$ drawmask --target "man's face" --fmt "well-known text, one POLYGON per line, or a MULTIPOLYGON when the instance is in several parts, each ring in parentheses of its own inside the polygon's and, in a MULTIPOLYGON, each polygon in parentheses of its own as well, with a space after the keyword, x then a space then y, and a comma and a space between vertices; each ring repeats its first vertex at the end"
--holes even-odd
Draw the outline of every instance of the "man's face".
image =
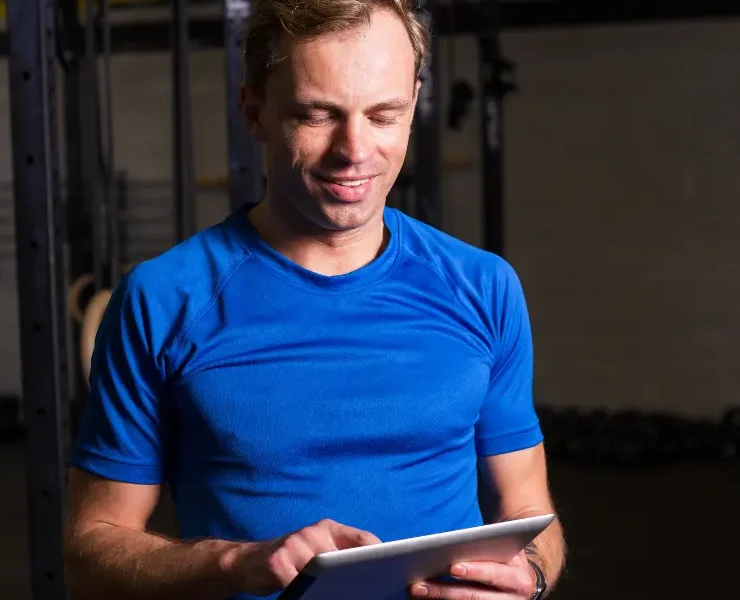
POLYGON ((253 137, 264 143, 269 198, 321 230, 348 231, 360 228, 381 213, 386 198, 404 162, 415 105, 417 85, 412 46, 401 20, 390 12, 379 11, 374 14, 370 25, 346 32, 328 34, 309 41, 299 42, 283 39, 278 55, 285 58, 268 77, 264 99, 252 99, 251 124, 253 137))

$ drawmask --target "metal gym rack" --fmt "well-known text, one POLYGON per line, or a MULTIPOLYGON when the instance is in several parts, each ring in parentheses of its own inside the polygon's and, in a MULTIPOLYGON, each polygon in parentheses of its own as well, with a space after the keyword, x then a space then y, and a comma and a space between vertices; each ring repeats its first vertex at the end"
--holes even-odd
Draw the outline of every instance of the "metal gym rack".
POLYGON ((9 72, 11 99, 14 182, 18 283, 21 330, 22 374, 26 439, 26 469, 29 511, 32 594, 35 599, 65 598, 60 549, 65 505, 65 464, 70 438, 67 415, 68 399, 64 297, 66 289, 62 244, 65 236, 58 161, 56 99, 55 6, 53 0, 18 0, 9 4, 8 25, 11 32, 9 72))

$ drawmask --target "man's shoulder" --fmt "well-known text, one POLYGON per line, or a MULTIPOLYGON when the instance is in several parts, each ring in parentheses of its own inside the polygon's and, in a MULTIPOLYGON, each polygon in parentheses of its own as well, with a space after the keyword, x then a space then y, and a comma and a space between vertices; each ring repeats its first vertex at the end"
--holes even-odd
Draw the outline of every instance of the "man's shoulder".
POLYGON ((246 249, 232 233, 229 221, 233 219, 233 215, 223 221, 204 229, 160 254, 134 266, 121 285, 124 294, 146 305, 152 311, 156 311, 161 319, 169 314, 195 313, 203 304, 207 303, 247 256, 246 249))
POLYGON ((513 266, 501 256, 493 252, 483 249, 441 230, 398 211, 404 232, 403 249, 406 253, 426 263, 453 284, 472 283, 478 288, 482 286, 486 288, 496 282, 505 282, 513 279, 518 281, 518 276, 513 266))
POLYGON ((446 288, 464 310, 474 326, 499 340, 505 320, 518 320, 526 311, 526 303, 520 278, 512 265, 500 255, 475 246, 427 224, 402 214, 400 216, 404 251, 411 259, 423 264, 443 282, 446 288))

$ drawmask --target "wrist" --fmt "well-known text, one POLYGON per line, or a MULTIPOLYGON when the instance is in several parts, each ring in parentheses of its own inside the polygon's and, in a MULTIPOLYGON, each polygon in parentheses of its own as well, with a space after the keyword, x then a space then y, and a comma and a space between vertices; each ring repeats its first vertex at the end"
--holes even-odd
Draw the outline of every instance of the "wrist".
POLYGON ((230 542, 220 542, 215 550, 215 562, 216 578, 219 583, 218 586, 223 592, 223 596, 232 596, 246 592, 245 587, 244 559, 246 553, 250 553, 251 548, 254 544, 230 542))

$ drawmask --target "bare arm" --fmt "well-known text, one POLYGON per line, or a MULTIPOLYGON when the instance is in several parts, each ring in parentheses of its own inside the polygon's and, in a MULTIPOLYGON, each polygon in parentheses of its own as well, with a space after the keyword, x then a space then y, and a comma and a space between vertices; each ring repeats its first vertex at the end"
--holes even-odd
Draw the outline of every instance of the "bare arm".
MULTIPOLYGON (((556 514, 549 488, 544 447, 542 443, 534 448, 480 459, 480 469, 482 477, 488 485, 487 493, 497 495, 499 502, 498 514, 487 513, 486 506, 481 507, 489 522, 546 514, 556 514)), ((566 545, 561 523, 557 518, 527 549, 528 558, 537 564, 544 572, 548 587, 546 596, 553 590, 564 568, 566 559, 566 545)))
POLYGON ((236 556, 248 545, 216 540, 207 540, 191 543, 168 539, 146 531, 146 525, 157 503, 160 493, 160 487, 111 482, 72 468, 69 479, 68 518, 65 531, 64 557, 67 586, 72 600, 92 598, 122 599, 137 598, 217 600, 242 591, 230 570, 236 556))

